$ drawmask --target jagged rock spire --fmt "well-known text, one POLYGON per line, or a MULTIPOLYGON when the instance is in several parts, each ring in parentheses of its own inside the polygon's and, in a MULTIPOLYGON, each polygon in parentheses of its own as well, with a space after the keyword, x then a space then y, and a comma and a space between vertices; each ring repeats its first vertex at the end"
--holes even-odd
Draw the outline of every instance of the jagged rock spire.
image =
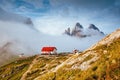
POLYGON ((94 24, 90 24, 88 28, 90 29, 94 29, 95 30, 100 31, 94 24))

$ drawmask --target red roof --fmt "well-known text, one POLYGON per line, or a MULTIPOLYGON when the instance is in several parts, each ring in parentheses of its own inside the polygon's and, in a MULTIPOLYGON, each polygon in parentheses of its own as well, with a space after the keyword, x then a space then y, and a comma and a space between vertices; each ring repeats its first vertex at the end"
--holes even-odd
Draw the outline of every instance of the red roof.
POLYGON ((54 51, 55 48, 56 50, 56 47, 44 47, 40 50, 43 51, 54 51))

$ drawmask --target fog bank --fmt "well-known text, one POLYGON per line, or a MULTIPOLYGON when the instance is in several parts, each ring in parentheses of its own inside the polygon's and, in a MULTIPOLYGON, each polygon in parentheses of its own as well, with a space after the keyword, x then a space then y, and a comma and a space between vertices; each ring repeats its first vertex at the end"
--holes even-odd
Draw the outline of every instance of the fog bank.
POLYGON ((65 35, 61 35, 55 36, 44 34, 40 32, 38 32, 26 25, 14 22, 6 22, 0 21, 0 47, 4 46, 7 42, 9 42, 13 43, 12 46, 12 51, 14 51, 16 53, 21 54, 19 53, 32 54, 36 54, 40 53, 40 49, 44 46, 56 46, 58 50, 58 52, 70 52, 74 49, 77 49, 81 51, 86 49, 95 43, 103 37, 104 36, 96 36, 98 35, 94 36, 85 38, 80 38, 70 37, 65 35))

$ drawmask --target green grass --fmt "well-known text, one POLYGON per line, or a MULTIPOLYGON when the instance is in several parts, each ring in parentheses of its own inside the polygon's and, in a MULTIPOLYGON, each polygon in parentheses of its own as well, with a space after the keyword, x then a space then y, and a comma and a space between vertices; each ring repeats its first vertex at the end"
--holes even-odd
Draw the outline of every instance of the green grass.
POLYGON ((4 66, 0 67, 0 80, 19 80, 23 74, 28 68, 31 62, 35 57, 35 56, 27 58, 17 60, 17 61, 12 62, 4 66))
MULTIPOLYGON (((62 55, 64 54, 60 54, 58 55, 48 55, 50 56, 46 55, 48 56, 42 56, 37 59, 37 62, 34 66, 33 64, 33 68, 32 68, 30 73, 27 75, 27 79, 30 80, 31 80, 39 76, 43 76, 44 74, 48 75, 48 71, 49 71, 54 68, 58 65, 62 63, 60 62, 62 62, 69 58, 71 55, 66 54, 62 55)), ((51 80, 51 78, 49 79, 51 80)))
POLYGON ((95 56, 91 54, 87 56, 83 61, 84 62, 85 62, 93 58, 95 56))
POLYGON ((98 79, 102 80, 106 79, 107 80, 113 79, 114 80, 119 80, 120 78, 120 39, 118 39, 114 40, 108 47, 108 45, 104 45, 96 47, 94 50, 96 50, 101 56, 95 63, 91 65, 92 67, 88 69, 89 70, 82 72, 84 73, 80 75, 84 76, 82 78, 87 80, 91 80, 89 79, 94 80, 98 79), (103 50, 106 50, 107 52, 106 54, 105 52, 105 55, 103 50))

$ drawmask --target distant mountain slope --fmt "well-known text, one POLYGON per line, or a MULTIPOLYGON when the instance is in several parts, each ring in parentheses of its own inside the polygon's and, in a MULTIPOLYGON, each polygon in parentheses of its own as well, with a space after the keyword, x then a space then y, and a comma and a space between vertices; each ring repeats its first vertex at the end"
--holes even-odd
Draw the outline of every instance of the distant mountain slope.
POLYGON ((117 30, 104 38, 93 46, 81 53, 64 55, 58 55, 54 56, 54 55, 35 56, 32 58, 27 58, 19 60, 16 61, 4 66, 0 67, 0 79, 5 80, 9 79, 12 80, 16 80, 14 79, 21 80, 61 80, 119 80, 120 78, 120 29, 117 30))
MULTIPOLYGON (((6 42, 1 45, 0 46, 0 66, 15 60, 18 59, 20 54, 24 54, 24 56, 27 56, 27 51, 30 50, 30 49, 26 47, 26 46, 19 42, 15 41, 8 41, 10 42, 6 42), (26 50, 27 49, 29 50, 26 50), (25 54, 25 52, 26 52, 26 53, 25 54)), ((31 50, 31 52, 32 52, 32 51, 31 50)))
POLYGON ((11 43, 7 42, 9 43, 6 43, 5 45, 0 48, 0 66, 11 61, 15 60, 18 56, 14 54, 9 50, 11 43))

